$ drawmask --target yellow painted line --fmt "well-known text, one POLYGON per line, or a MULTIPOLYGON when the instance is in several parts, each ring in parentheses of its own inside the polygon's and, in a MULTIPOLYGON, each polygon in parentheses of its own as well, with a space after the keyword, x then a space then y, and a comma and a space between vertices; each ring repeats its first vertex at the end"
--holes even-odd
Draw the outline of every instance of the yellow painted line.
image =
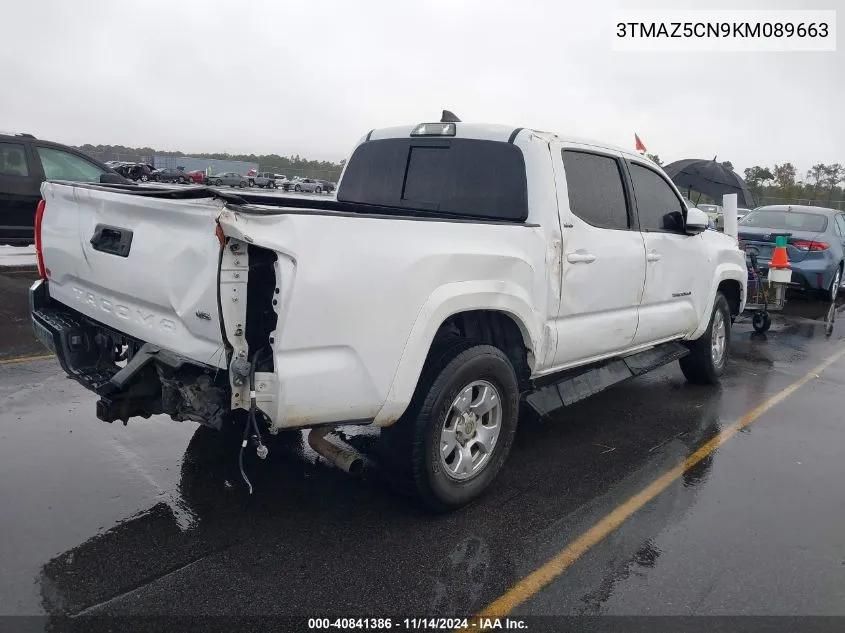
POLYGON ((0 365, 23 363, 27 362, 51 359, 56 357, 52 354, 48 354, 44 355, 34 355, 30 356, 18 357, 6 359, 0 359, 0 365))
POLYGON ((601 541, 635 513, 706 457, 740 431, 749 426, 770 409, 787 398, 812 380, 819 377, 821 373, 845 354, 845 347, 828 358, 805 375, 740 418, 694 452, 681 464, 665 473, 645 488, 614 509, 542 566, 510 587, 505 593, 482 610, 475 618, 493 618, 506 616, 549 584, 591 548, 601 541))

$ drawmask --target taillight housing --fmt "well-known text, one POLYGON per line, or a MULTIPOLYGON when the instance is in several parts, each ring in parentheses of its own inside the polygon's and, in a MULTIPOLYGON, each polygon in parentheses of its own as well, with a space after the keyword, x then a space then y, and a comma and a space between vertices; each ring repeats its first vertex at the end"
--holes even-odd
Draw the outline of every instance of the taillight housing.
POLYGON ((829 243, 817 241, 803 241, 799 240, 791 243, 792 246, 803 251, 813 251, 815 252, 828 250, 830 248, 829 243))
POLYGON ((38 273, 41 279, 47 279, 47 273, 43 258, 42 245, 42 238, 41 233, 43 217, 47 202, 43 199, 39 201, 36 211, 34 225, 35 248, 38 273))

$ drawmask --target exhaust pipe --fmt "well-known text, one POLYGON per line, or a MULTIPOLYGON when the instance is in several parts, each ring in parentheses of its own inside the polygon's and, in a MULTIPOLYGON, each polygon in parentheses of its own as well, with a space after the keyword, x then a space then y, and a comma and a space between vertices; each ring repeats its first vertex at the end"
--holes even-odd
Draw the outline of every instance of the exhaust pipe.
POLYGON ((331 427, 319 427, 311 430, 308 435, 308 442, 310 447, 316 452, 342 470, 353 475, 359 475, 363 470, 363 461, 357 453, 348 448, 341 447, 327 440, 325 436, 330 432, 331 427))

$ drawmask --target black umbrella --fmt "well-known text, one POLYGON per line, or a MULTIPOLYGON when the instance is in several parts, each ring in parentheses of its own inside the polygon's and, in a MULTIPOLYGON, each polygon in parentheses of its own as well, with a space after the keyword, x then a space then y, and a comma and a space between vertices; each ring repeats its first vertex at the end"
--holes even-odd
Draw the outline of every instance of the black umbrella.
POLYGON ((698 159, 686 159, 674 162, 664 167, 664 171, 681 190, 692 190, 708 196, 721 203, 721 197, 727 194, 737 194, 737 205, 741 207, 754 208, 754 199, 746 183, 737 173, 714 160, 698 159))

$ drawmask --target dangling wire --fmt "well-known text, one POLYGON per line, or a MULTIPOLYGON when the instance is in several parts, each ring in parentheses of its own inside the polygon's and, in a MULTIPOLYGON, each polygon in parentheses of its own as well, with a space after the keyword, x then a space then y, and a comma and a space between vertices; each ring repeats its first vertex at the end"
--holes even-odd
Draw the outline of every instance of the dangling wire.
POLYGON ((265 352, 272 352, 267 348, 262 348, 253 355, 250 366, 249 382, 250 396, 250 406, 239 453, 239 464, 241 475, 248 487, 250 496, 253 492, 253 488, 243 466, 243 452, 247 445, 251 428, 257 446, 256 451, 259 458, 265 459, 269 452, 267 448, 263 443, 258 423, 256 417, 256 407, 255 372, 259 357, 265 352))

